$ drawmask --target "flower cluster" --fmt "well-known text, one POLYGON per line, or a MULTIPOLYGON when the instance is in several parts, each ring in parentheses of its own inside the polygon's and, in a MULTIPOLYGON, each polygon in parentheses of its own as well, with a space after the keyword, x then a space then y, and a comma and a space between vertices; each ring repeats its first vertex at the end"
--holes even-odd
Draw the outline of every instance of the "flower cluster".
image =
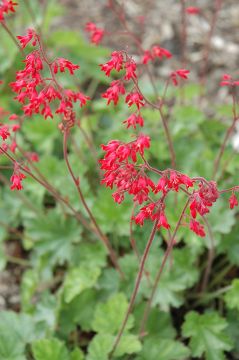
POLYGON ((192 15, 196 15, 200 13, 200 8, 196 7, 187 7, 185 10, 187 14, 192 15))
POLYGON ((106 145, 102 145, 102 149, 106 152, 104 158, 100 160, 101 168, 105 173, 101 183, 104 184, 112 189, 114 185, 118 189, 113 195, 114 200, 118 203, 120 203, 124 200, 125 192, 134 195, 134 200, 140 204, 148 199, 148 195, 150 190, 154 189, 155 186, 151 179, 146 176, 144 172, 139 170, 134 166, 137 161, 137 156, 144 156, 144 150, 150 147, 150 138, 144 134, 140 134, 135 140, 129 143, 124 143, 117 140, 112 140, 106 145))
POLYGON ((177 70, 171 73, 170 77, 174 86, 177 86, 179 82, 179 79, 187 80, 188 78, 188 74, 189 76, 190 71, 185 69, 181 69, 177 70))
POLYGON ((221 86, 227 86, 232 87, 239 86, 239 80, 233 80, 232 76, 228 74, 224 74, 222 77, 222 79, 220 83, 221 86))
POLYGON ((0 6, 0 20, 1 22, 5 20, 5 15, 11 12, 13 13, 15 12, 15 8, 18 4, 17 3, 12 1, 2 0, 0 6))
POLYGON ((142 117, 139 109, 145 105, 144 99, 142 95, 137 88, 132 90, 130 93, 126 94, 126 89, 125 91, 124 81, 128 81, 130 80, 137 81, 137 76, 136 72, 137 68, 135 61, 123 52, 119 51, 114 51, 111 55, 111 59, 104 64, 100 65, 101 69, 105 74, 106 76, 110 76, 112 71, 120 72, 121 70, 125 71, 122 79, 111 82, 110 86, 102 95, 103 98, 107 99, 107 104, 108 106, 112 100, 115 106, 117 105, 121 95, 125 95, 125 101, 128 105, 130 107, 134 105, 137 107, 136 112, 130 115, 129 118, 123 121, 127 128, 133 127, 135 130, 138 124, 141 128, 144 124, 144 121, 142 117))
POLYGON ((199 184, 199 189, 193 193, 191 197, 190 210, 191 216, 195 219, 197 215, 198 214, 202 216, 203 216, 208 213, 209 213, 209 209, 213 204, 218 199, 219 195, 217 188, 216 183, 212 181, 208 182, 204 182, 199 184))
POLYGON ((70 75, 74 75, 75 71, 79 69, 79 65, 74 64, 68 60, 63 58, 59 58, 51 62, 48 61, 43 49, 39 36, 31 29, 29 29, 26 36, 20 36, 18 37, 22 47, 24 48, 28 43, 32 42, 32 44, 36 49, 29 54, 28 54, 23 62, 25 63, 25 68, 17 72, 16 77, 16 81, 10 84, 13 91, 18 94, 15 99, 19 100, 19 103, 23 104, 22 108, 26 116, 31 116, 34 114, 42 114, 46 120, 48 117, 53 118, 53 110, 51 105, 54 104, 54 113, 63 115, 63 121, 69 125, 67 126, 73 126, 75 121, 75 114, 73 110, 73 104, 78 102, 81 107, 86 104, 86 101, 90 99, 82 93, 62 88, 56 78, 56 74, 68 71, 70 75), (50 77, 44 77, 46 67, 50 73, 50 77))
POLYGON ((105 34, 105 33, 104 29, 97 27, 93 22, 89 22, 86 24, 85 31, 87 31, 90 35, 91 36, 90 39, 91 43, 98 45, 102 40, 105 34))
POLYGON ((172 57, 172 55, 170 51, 157 45, 155 46, 153 46, 152 49, 148 50, 145 50, 142 58, 142 62, 143 64, 147 64, 149 61, 153 61, 156 59, 162 60, 164 58, 168 58, 168 59, 172 57))
POLYGON ((14 165, 14 170, 13 174, 10 179, 10 180, 12 184, 10 188, 12 190, 22 190, 23 188, 22 184, 22 180, 26 178, 26 177, 20 170, 19 165, 16 161, 14 165))

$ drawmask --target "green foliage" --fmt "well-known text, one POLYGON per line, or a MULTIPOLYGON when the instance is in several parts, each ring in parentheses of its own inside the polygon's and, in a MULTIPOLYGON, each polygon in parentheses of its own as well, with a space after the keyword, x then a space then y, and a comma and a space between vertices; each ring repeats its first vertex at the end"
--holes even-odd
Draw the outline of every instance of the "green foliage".
POLYGON ((149 337, 145 340, 142 351, 142 354, 137 357, 137 360, 158 360, 160 355, 160 360, 183 360, 188 357, 190 353, 189 349, 180 342, 169 339, 163 339, 159 336, 155 335, 156 336, 149 337))
MULTIPOLYGON (((57 127, 62 117, 44 120, 40 113, 24 120, 20 131, 16 133, 17 142, 24 151, 39 153, 40 161, 35 164, 34 174, 54 187, 56 192, 49 192, 29 176, 24 181, 24 192, 10 191, 8 182, 12 174, 8 159, 1 155, 0 224, 0 268, 1 274, 0 305, 8 309, 0 312, 0 360, 107 360, 128 308, 140 262, 151 228, 149 220, 142 228, 133 224, 132 231, 140 255, 139 260, 130 247, 130 220, 133 208, 131 199, 127 195, 123 204, 115 204, 111 190, 100 185, 101 177, 98 161, 102 154, 100 145, 112 139, 132 141, 132 133, 125 130, 121 123, 132 113, 122 98, 117 106, 107 106, 101 95, 111 81, 120 75, 117 71, 112 71, 112 77, 108 78, 100 71, 99 64, 108 61, 111 50, 88 43, 82 29, 70 30, 62 20, 67 8, 54 0, 41 2, 20 0, 17 12, 8 18, 7 23, 15 35, 24 35, 25 29, 38 24, 49 59, 64 57, 81 66, 75 77, 64 74, 59 75, 60 84, 69 89, 80 89, 94 100, 83 110, 75 106, 77 125, 71 129, 67 149, 70 163, 79 183, 85 199, 103 233, 107 236, 117 255, 118 261, 124 274, 122 278, 113 266, 104 245, 95 233, 84 227, 74 213, 79 212, 93 229, 94 225, 83 205, 63 158, 62 134, 57 127), (16 304, 4 291, 6 273, 9 277, 6 288, 15 287, 20 299, 16 304), (34 17, 29 12, 27 2, 31 6, 34 17), (64 204, 56 199, 60 196, 64 204)), ((134 306, 122 337, 113 357, 120 360, 184 360, 194 358, 217 360, 239 357, 239 291, 238 268, 239 264, 238 219, 237 209, 229 210, 227 193, 222 195, 206 217, 214 238, 207 236, 202 240, 183 225, 189 220, 187 211, 175 240, 175 246, 164 268, 153 298, 149 317, 144 327, 145 333, 139 334, 143 314, 151 295, 153 284, 163 261, 170 233, 164 229, 157 232, 145 266, 148 276, 143 275, 134 306), (208 262, 208 251, 213 248, 214 256, 205 292, 200 291, 208 262)), ((198 83, 175 88, 169 85, 163 110, 171 134, 176 154, 176 168, 190 176, 203 176, 209 181, 212 177, 214 162, 231 121, 232 111, 231 104, 213 104, 215 111, 206 108, 202 98, 203 88, 198 83)), ((14 81, 16 71, 23 68, 22 59, 14 43, 0 25, 0 79, 5 81, 0 86, 0 107, 22 116, 22 111, 14 99, 8 83, 14 81)), ((146 123, 142 131, 151 136, 151 147, 144 156, 152 165, 161 170, 172 167, 159 110, 146 106, 140 111, 146 123)), ((230 140, 226 147, 217 176, 219 189, 228 188, 238 183, 238 155, 233 155, 230 140)), ((167 196, 165 211, 173 233, 187 197, 183 193, 167 196)), ((162 79, 154 81, 159 95, 156 100, 153 85, 144 77, 139 80, 139 85, 146 97, 156 105, 164 90, 162 79)), ((21 152, 17 149, 14 157, 25 166, 21 152)), ((153 174, 154 180, 158 181, 158 174, 153 174)))
POLYGON ((235 309, 239 310, 239 279, 234 279, 232 282, 231 287, 227 292, 224 298, 227 306, 230 309, 235 309))
POLYGON ((190 339, 189 345, 191 349, 193 357, 201 357, 204 353, 207 360, 225 359, 224 351, 228 351, 232 349, 232 342, 226 333, 225 330, 228 325, 225 319, 221 317, 216 313, 214 312, 201 315, 194 311, 192 311, 186 315, 182 330, 183 336, 190 339))

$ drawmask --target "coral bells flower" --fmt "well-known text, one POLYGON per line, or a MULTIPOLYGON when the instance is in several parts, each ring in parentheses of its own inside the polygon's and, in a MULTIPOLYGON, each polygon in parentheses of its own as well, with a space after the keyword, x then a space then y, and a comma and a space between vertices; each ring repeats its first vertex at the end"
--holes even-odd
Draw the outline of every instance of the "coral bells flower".
POLYGON ((233 193, 232 193, 229 199, 230 210, 231 209, 232 209, 236 206, 238 206, 238 201, 236 195, 233 193))
POLYGON ((178 70, 177 70, 171 73, 170 77, 174 85, 177 86, 178 84, 178 78, 180 78, 186 80, 188 79, 188 74, 189 76, 190 71, 185 69, 180 69, 178 70))
POLYGON ((131 59, 132 60, 126 61, 124 68, 125 66, 126 74, 124 78, 125 80, 136 79, 137 77, 135 72, 136 70, 136 65, 135 61, 134 61, 131 59))
POLYGON ((62 58, 58 58, 57 61, 56 59, 52 65, 54 73, 57 74, 60 69, 60 72, 65 72, 66 68, 68 70, 71 75, 73 75, 75 70, 77 70, 81 67, 78 65, 74 64, 70 61, 66 59, 62 58))
POLYGON ((123 84, 120 80, 116 80, 111 83, 109 88, 107 89, 105 93, 102 94, 102 97, 108 100, 107 103, 108 106, 112 100, 113 101, 115 106, 116 105, 117 105, 119 98, 120 95, 124 95, 125 93, 125 89, 123 84))
POLYGON ((154 59, 157 58, 161 59, 160 60, 164 57, 167 58, 171 58, 172 56, 171 52, 166 49, 159 46, 154 46, 152 49, 152 55, 154 59))
POLYGON ((191 219, 190 222, 190 230, 191 230, 199 236, 201 237, 205 237, 206 234, 204 228, 202 224, 201 224, 197 221, 193 219, 191 219))
POLYGON ((136 125, 138 125, 142 127, 144 126, 144 121, 140 114, 136 115, 135 113, 133 114, 131 114, 124 122, 123 120, 123 124, 127 124, 126 125, 127 130, 128 128, 133 127, 135 129, 136 129, 136 125))
POLYGON ((11 176, 10 180, 12 184, 10 188, 12 190, 22 190, 23 188, 22 184, 22 180, 26 178, 26 176, 22 173, 20 171, 19 166, 16 162, 14 166, 14 171, 12 176, 11 176))
POLYGON ((148 62, 153 60, 154 58, 150 50, 146 50, 145 49, 144 54, 142 58, 142 63, 144 64, 148 64, 148 62))
POLYGON ((142 95, 138 92, 134 92, 129 94, 126 96, 125 102, 129 104, 127 105, 130 107, 135 104, 137 107, 139 109, 145 105, 143 101, 144 100, 142 95))
POLYGON ((90 39, 91 43, 98 45, 102 40, 105 34, 105 33, 104 29, 97 27, 93 22, 89 22, 86 24, 85 31, 86 31, 90 33, 91 37, 90 39))
POLYGON ((219 195, 216 184, 215 182, 211 181, 212 182, 204 183, 199 185, 199 190, 194 192, 192 196, 192 199, 190 205, 190 212, 192 217, 196 219, 197 213, 198 213, 202 216, 208 213, 209 213, 209 209, 213 204, 218 199, 219 195))
POLYGON ((21 45, 23 49, 28 45, 28 43, 32 41, 32 46, 36 46, 37 42, 37 36, 36 32, 32 29, 27 29, 27 35, 23 36, 17 36, 18 40, 19 40, 21 45))
POLYGON ((200 8, 196 7, 187 7, 185 10, 187 14, 194 15, 199 14, 200 12, 200 8))
POLYGON ((220 82, 220 86, 239 86, 239 80, 236 80, 234 81, 231 75, 228 74, 224 74, 222 77, 222 81, 220 82))
POLYGON ((2 0, 0 3, 0 21, 4 21, 4 15, 9 13, 10 12, 14 13, 15 11, 15 6, 19 5, 17 3, 12 1, 2 0))
MULTIPOLYGON (((56 109, 54 113, 63 115, 64 121, 73 126, 75 116, 73 113, 73 104, 79 101, 80 107, 84 106, 89 99, 89 97, 78 91, 66 90, 58 83, 54 75, 61 72, 69 71, 69 75, 73 75, 76 70, 79 69, 79 65, 74 64, 69 60, 62 58, 56 59, 53 63, 49 63, 42 52, 42 48, 40 45, 39 50, 36 50, 27 55, 24 61, 25 65, 24 69, 17 72, 16 77, 16 81, 10 84, 13 91, 17 93, 16 99, 23 104, 22 108, 26 116, 30 116, 34 114, 42 114, 46 120, 48 117, 53 118, 52 102, 54 102, 54 108, 57 99, 56 109), (52 76, 45 78, 43 70, 47 66, 52 76)), ((20 39, 22 46, 25 46, 27 42, 32 40, 33 38, 38 41, 38 36, 32 31, 28 30, 27 36, 20 39)))
POLYGON ((135 140, 129 143, 124 143, 117 140, 112 140, 106 145, 102 145, 102 149, 106 152, 104 158, 99 161, 101 165, 101 169, 105 172, 101 183, 112 189, 114 186, 118 189, 113 195, 114 200, 118 203, 123 202, 125 192, 134 196, 132 200, 140 204, 148 199, 149 192, 154 190, 155 186, 151 179, 142 172, 140 173, 138 169, 134 166, 137 160, 137 154, 143 155, 145 148, 149 148, 150 144, 150 138, 144 134, 140 134, 135 140))
POLYGON ((110 76, 111 72, 113 69, 117 71, 118 73, 123 67, 123 63, 124 59, 122 53, 118 51, 114 51, 111 55, 111 59, 109 61, 104 64, 100 64, 99 66, 101 67, 101 71, 105 72, 106 77, 107 76, 110 76))
POLYGON ((9 127, 6 125, 1 125, 0 128, 0 136, 1 136, 3 140, 5 140, 10 136, 9 127))

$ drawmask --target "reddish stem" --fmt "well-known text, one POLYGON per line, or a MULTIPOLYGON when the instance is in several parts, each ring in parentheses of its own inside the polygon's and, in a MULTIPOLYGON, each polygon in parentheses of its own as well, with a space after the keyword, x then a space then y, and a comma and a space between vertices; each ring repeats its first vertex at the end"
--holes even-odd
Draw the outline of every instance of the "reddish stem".
POLYGON ((215 28, 219 12, 221 8, 222 4, 222 0, 215 0, 214 5, 214 11, 212 20, 209 32, 207 37, 207 41, 203 52, 203 61, 201 77, 201 84, 203 88, 205 86, 206 78, 208 68, 209 52, 210 54, 211 42, 212 38, 215 28))
POLYGON ((219 150, 219 152, 214 164, 212 179, 215 179, 216 175, 218 171, 220 162, 225 150, 226 145, 235 127, 236 123, 238 119, 236 109, 236 101, 234 93, 232 97, 233 99, 233 110, 232 108, 233 116, 233 120, 231 125, 228 129, 226 133, 222 144, 219 150))
POLYGON ((169 242, 165 253, 163 258, 162 263, 156 276, 152 291, 144 312, 143 317, 140 328, 140 336, 143 336, 145 327, 149 314, 152 302, 159 282, 164 268, 167 261, 173 249, 174 244, 176 235, 182 220, 189 204, 190 199, 188 199, 182 211, 179 219, 177 223, 173 234, 169 242))
POLYGON ((88 206, 85 199, 81 189, 80 184, 79 178, 77 178, 74 174, 73 170, 69 162, 67 148, 67 143, 69 132, 70 131, 66 129, 64 132, 63 139, 63 152, 65 161, 70 175, 74 183, 78 193, 83 206, 84 207, 92 222, 99 236, 99 237, 107 249, 112 262, 122 277, 123 277, 123 273, 118 263, 117 258, 112 247, 108 239, 103 233, 100 228, 96 220, 88 206))
POLYGON ((133 308, 135 301, 139 288, 144 271, 144 267, 152 244, 157 230, 157 227, 159 220, 158 218, 154 223, 151 233, 145 248, 141 261, 135 284, 135 285, 125 317, 122 324, 119 332, 117 336, 111 352, 108 359, 112 359, 112 357, 119 343, 122 336, 129 317, 133 308))

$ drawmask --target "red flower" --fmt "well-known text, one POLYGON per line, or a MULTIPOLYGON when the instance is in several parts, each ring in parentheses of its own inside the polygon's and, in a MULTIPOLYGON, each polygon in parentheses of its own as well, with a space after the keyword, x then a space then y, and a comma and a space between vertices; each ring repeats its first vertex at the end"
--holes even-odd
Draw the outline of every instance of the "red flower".
POLYGON ((121 52, 115 51, 111 54, 111 58, 109 61, 104 64, 100 64, 99 66, 101 66, 101 71, 105 72, 106 77, 107 76, 110 76, 112 70, 114 69, 118 72, 122 69, 123 65, 123 56, 121 52))
POLYGON ((200 8, 196 7, 187 7, 185 11, 186 11, 186 13, 191 15, 195 15, 200 13, 200 8))
POLYGON ((5 140, 10 136, 10 134, 9 129, 7 125, 2 125, 0 128, 0 135, 4 141, 5 140))
POLYGON ((188 74, 189 76, 190 71, 185 69, 180 69, 178 70, 177 70, 171 73, 170 77, 174 85, 177 86, 178 84, 178 78, 185 79, 185 80, 188 79, 188 74))
POLYGON ((85 30, 91 34, 91 38, 90 39, 91 43, 98 45, 104 37, 105 33, 104 29, 98 27, 92 22, 88 22, 86 25, 85 30))
POLYGON ((237 198, 234 193, 232 193, 229 199, 230 210, 231 209, 232 209, 236 206, 238 206, 238 202, 237 198))
POLYGON ((16 162, 14 166, 14 171, 12 176, 11 176, 10 180, 12 184, 10 188, 12 190, 19 190, 23 189, 22 182, 23 179, 27 177, 22 173, 21 173, 19 169, 19 166, 16 162))
POLYGON ((220 86, 239 86, 239 80, 234 81, 231 75, 227 74, 224 74, 222 77, 222 81, 220 82, 220 86))
POLYGON ((143 101, 143 96, 138 92, 134 92, 129 94, 126 96, 125 102, 129 104, 127 105, 130 107, 134 104, 136 105, 138 109, 139 109, 145 105, 143 101))
POLYGON ((140 114, 136 115, 135 113, 131 115, 124 121, 123 120, 123 124, 126 124, 127 130, 129 127, 133 127, 135 130, 137 124, 142 127, 144 126, 144 121, 140 114))
POLYGON ((202 216, 208 213, 210 208, 213 204, 218 199, 219 195, 216 184, 216 183, 212 181, 206 184, 204 183, 199 185, 199 190, 194 192, 192 196, 192 200, 190 206, 191 217, 196 218, 198 212, 201 216, 202 216))
POLYGON ((65 71, 67 68, 69 72, 72 76, 74 73, 74 71, 80 68, 80 66, 72 63, 72 62, 66 59, 62 58, 58 58, 52 65, 53 66, 53 70, 55 74, 58 73, 58 72, 60 68, 60 72, 65 72, 65 71))
POLYGON ((152 49, 152 54, 153 58, 154 58, 158 57, 156 58, 162 59, 164 57, 169 58, 173 57, 172 56, 171 52, 166 49, 159 46, 154 46, 152 49))
POLYGON ((108 99, 107 104, 108 106, 112 100, 113 101, 115 106, 116 105, 117 105, 119 98, 119 97, 122 93, 123 96, 125 93, 125 89, 123 84, 120 80, 116 80, 111 83, 109 88, 107 89, 105 93, 102 94, 102 97, 108 99))
POLYGON ((1 1, 0 10, 0 21, 4 21, 4 14, 8 14, 9 12, 13 12, 14 14, 15 10, 14 7, 18 5, 17 3, 12 1, 3 0, 1 1))
POLYGON ((201 237, 205 237, 206 234, 204 229, 203 225, 202 225, 197 221, 193 219, 191 219, 190 222, 190 230, 191 230, 199 236, 201 237))
POLYGON ((26 47, 29 42, 33 39, 32 45, 35 46, 36 46, 37 40, 37 36, 34 30, 32 29, 27 29, 27 35, 23 36, 17 36, 18 40, 19 38, 20 44, 21 44, 23 49, 26 47))
POLYGON ((144 50, 144 54, 142 58, 142 62, 143 64, 147 64, 148 62, 153 60, 153 56, 150 50, 146 50, 145 52, 144 50))
POLYGON ((131 58, 131 60, 126 62, 125 65, 126 74, 124 78, 125 80, 136 79, 137 77, 135 73, 136 69, 136 64, 131 58))

